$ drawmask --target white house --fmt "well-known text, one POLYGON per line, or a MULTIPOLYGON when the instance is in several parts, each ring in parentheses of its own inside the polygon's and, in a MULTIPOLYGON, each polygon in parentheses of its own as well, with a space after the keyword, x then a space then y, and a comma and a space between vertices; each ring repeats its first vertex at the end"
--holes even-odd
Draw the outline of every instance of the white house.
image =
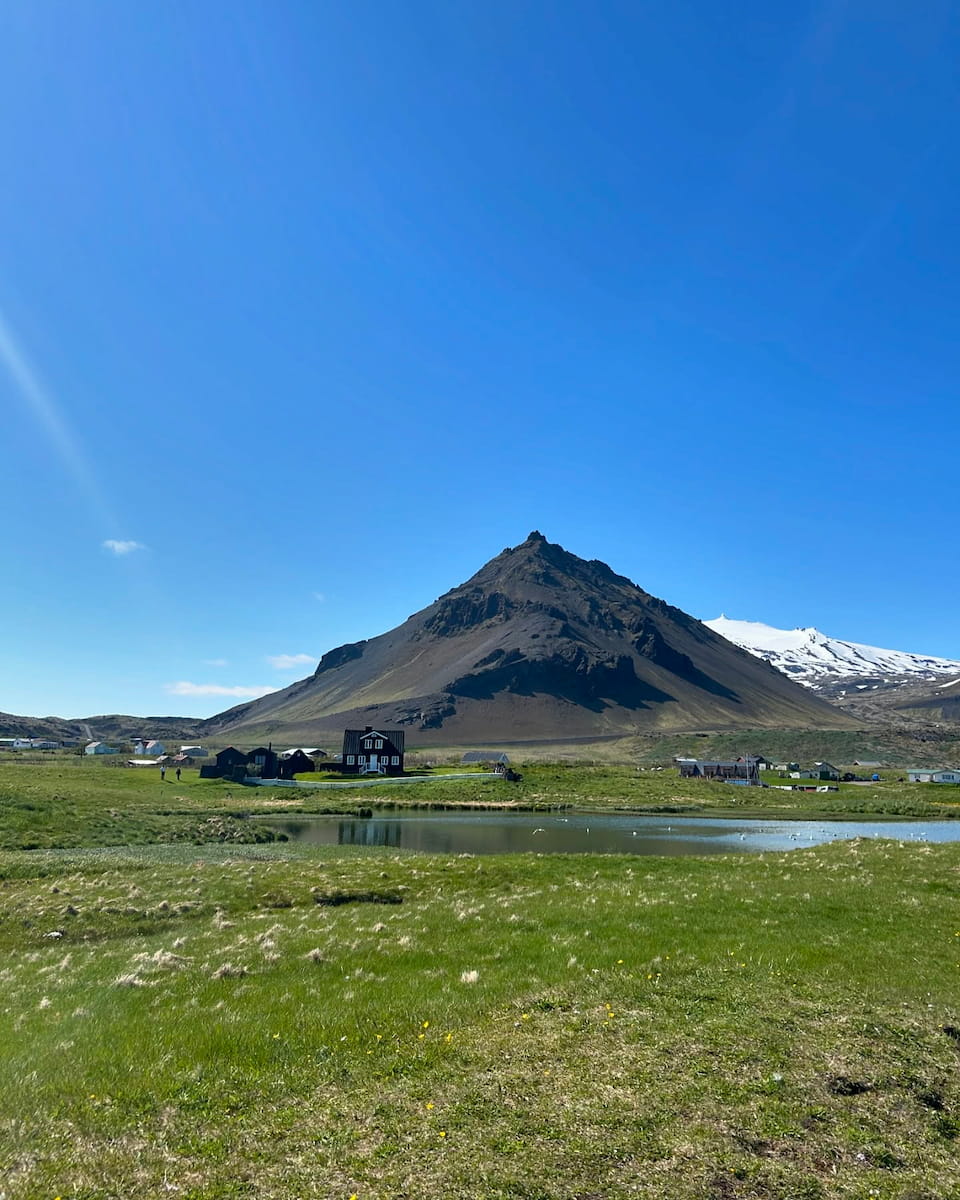
POLYGON ((202 758, 208 756, 208 751, 201 746, 195 745, 181 745, 179 749, 179 753, 193 758, 202 758))
POLYGON ((119 753, 116 750, 99 741, 95 741, 86 745, 84 751, 84 755, 109 755, 119 753))
POLYGON ((911 769, 906 772, 909 782, 934 783, 947 783, 960 784, 960 769, 911 769))
POLYGON ((160 756, 165 754, 165 747, 159 740, 149 740, 144 747, 144 754, 151 755, 160 756))

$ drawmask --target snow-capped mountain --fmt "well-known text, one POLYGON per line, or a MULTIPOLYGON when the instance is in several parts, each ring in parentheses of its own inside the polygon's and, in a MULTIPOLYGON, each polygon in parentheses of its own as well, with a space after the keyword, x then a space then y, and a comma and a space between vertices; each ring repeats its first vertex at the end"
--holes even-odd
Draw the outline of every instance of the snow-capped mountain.
POLYGON ((895 686, 927 680, 933 682, 939 677, 960 674, 960 661, 874 647, 829 637, 813 627, 781 630, 762 623, 730 619, 722 614, 718 618, 703 622, 712 630, 751 653, 768 661, 798 682, 819 691, 839 684, 853 691, 895 686))

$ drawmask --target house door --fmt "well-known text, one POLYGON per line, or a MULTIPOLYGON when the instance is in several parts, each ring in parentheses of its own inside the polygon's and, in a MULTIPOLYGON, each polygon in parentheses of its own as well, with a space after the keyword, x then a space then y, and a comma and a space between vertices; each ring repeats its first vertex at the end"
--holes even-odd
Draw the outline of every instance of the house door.
POLYGON ((378 769, 378 755, 374 753, 369 756, 369 760, 367 770, 371 772, 376 772, 378 769))

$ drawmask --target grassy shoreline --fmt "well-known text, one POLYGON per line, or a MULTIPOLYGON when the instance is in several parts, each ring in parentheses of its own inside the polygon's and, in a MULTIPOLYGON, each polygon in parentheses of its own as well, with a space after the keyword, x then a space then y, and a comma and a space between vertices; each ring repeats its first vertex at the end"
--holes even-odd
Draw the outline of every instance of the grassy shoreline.
POLYGON ((68 766, 57 764, 0 764, 0 850, 183 842, 188 844, 265 842, 278 835, 262 818, 272 815, 358 815, 369 810, 401 808, 540 811, 580 810, 767 819, 948 818, 960 815, 960 789, 936 785, 907 784, 888 779, 868 786, 841 783, 839 791, 827 794, 734 788, 718 782, 681 780, 672 772, 619 767, 539 765, 524 767, 522 782, 437 778, 400 787, 336 792, 242 787, 219 780, 200 780, 195 772, 185 772, 181 781, 159 779, 158 774, 98 765, 68 766))

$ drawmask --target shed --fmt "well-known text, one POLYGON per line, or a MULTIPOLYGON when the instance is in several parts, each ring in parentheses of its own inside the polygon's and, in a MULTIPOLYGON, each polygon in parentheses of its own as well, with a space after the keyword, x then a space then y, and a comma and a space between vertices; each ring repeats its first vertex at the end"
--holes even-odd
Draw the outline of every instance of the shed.
POLYGON ((219 752, 216 756, 216 774, 222 776, 230 774, 236 766, 247 764, 247 754, 231 746, 219 752))
POLYGON ((280 756, 279 767, 279 777, 283 779, 292 779, 296 774, 315 771, 316 767, 315 761, 311 758, 301 749, 296 749, 280 756))
POLYGON ((87 744, 84 750, 84 755, 110 755, 118 753, 118 751, 99 741, 95 741, 87 744))
POLYGON ((461 764, 466 765, 473 764, 508 765, 510 761, 506 753, 493 750, 478 750, 465 753, 462 757, 461 764))
POLYGON ((257 747, 246 756, 247 770, 248 775, 264 779, 275 779, 279 777, 279 756, 272 750, 272 746, 266 747, 257 747))

